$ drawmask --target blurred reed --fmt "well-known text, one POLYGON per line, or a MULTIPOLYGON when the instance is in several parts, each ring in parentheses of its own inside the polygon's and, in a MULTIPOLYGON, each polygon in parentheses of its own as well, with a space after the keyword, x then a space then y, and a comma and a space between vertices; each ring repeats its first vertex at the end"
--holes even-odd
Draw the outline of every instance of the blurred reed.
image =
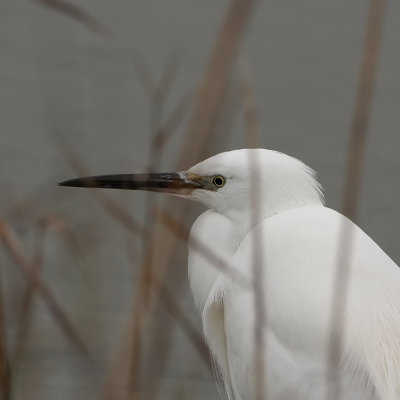
MULTIPOLYGON (((380 46, 384 20, 385 0, 370 0, 364 44, 358 82, 356 91, 355 102, 349 140, 347 160, 344 179, 344 185, 342 209, 342 213, 351 220, 357 222, 362 173, 363 173, 367 141, 367 136, 373 98, 373 91, 376 80, 380 46)), ((327 377, 328 387, 328 400, 341 400, 341 386, 339 381, 340 367, 340 360, 337 356, 342 334, 345 327, 345 309, 350 273, 350 263, 353 241, 353 229, 348 227, 343 224, 339 240, 337 260, 337 268, 334 285, 331 319, 331 331, 328 360, 328 373, 327 377)))
MULTIPOLYGON (((157 208, 151 195, 147 196, 144 222, 140 222, 117 200, 103 191, 89 191, 93 197, 116 222, 128 232, 128 243, 140 249, 136 254, 135 267, 139 266, 136 282, 133 287, 134 296, 125 335, 109 366, 105 382, 99 383, 99 397, 106 399, 128 399, 159 398, 161 389, 155 380, 151 380, 147 358, 150 353, 157 354, 157 373, 166 376, 175 326, 179 326, 210 371, 211 363, 202 335, 185 313, 179 302, 185 282, 183 273, 177 275, 173 287, 168 277, 175 261, 174 255, 181 242, 185 242, 188 235, 187 221, 191 219, 190 207, 178 205, 168 198, 161 209, 157 208), (163 320, 162 330, 158 321, 159 308, 165 309, 172 318, 163 320)), ((133 58, 133 68, 148 97, 149 103, 149 129, 150 143, 148 172, 158 170, 166 147, 183 122, 188 119, 177 163, 177 169, 185 168, 216 152, 227 139, 237 111, 241 107, 244 117, 244 127, 247 147, 258 147, 259 131, 254 90, 255 84, 249 61, 243 56, 238 64, 240 46, 257 2, 253 0, 230 0, 203 75, 197 87, 184 95, 169 114, 165 115, 165 106, 174 82, 179 77, 178 72, 182 57, 179 51, 172 52, 157 80, 144 59, 137 51, 133 58), (239 68, 240 90, 238 91, 232 78, 237 64, 239 68)), ((7 345, 3 293, 0 289, 0 399, 10 399, 14 364, 20 359, 32 319, 32 303, 34 296, 40 296, 64 335, 82 355, 92 360, 90 347, 82 340, 79 331, 69 319, 52 290, 41 275, 44 258, 44 245, 48 231, 55 228, 79 263, 87 264, 79 235, 74 232, 65 218, 54 213, 47 213, 34 222, 36 230, 36 243, 32 257, 14 228, 7 221, 0 221, 0 239, 14 266, 19 269, 25 280, 17 329, 11 350, 7 345)), ((367 136, 368 123, 372 100, 383 20, 384 0, 371 0, 367 29, 350 138, 342 212, 354 221, 357 217, 359 194, 367 136)), ((338 269, 336 281, 336 295, 343 300, 335 302, 332 312, 332 326, 342 326, 344 302, 343 287, 348 278, 347 262, 351 249, 347 234, 343 234, 343 244, 338 250, 338 269)), ((96 33, 103 35, 109 32, 108 28, 80 7, 62 0, 34 0, 77 21, 96 33)), ((90 175, 86 167, 68 142, 57 135, 56 143, 70 166, 79 175, 90 175)), ((204 244, 195 242, 194 246, 218 268, 240 282, 243 278, 236 271, 232 271, 204 244)), ((339 366, 332 346, 330 354, 329 382, 335 382, 339 366)), ((262 359, 258 359, 258 398, 264 398, 262 382, 263 371, 268 367, 262 359)), ((265 319, 265 310, 260 308, 255 340, 259 342, 262 323, 265 319)), ((340 386, 331 384, 330 400, 340 399, 340 386)), ((256 298, 260 304, 264 296, 263 288, 255 287, 256 298)), ((22 201, 21 209, 29 209, 33 194, 22 201)), ((170 398, 186 398, 178 386, 170 398)), ((182 271, 186 271, 186 264, 178 267, 182 271)), ((13 207, 9 215, 16 213, 13 207)))
POLYGON ((104 36, 109 33, 109 29, 90 14, 84 10, 79 6, 76 5, 71 2, 62 0, 32 0, 34 1, 63 14, 75 20, 83 25, 88 29, 99 35, 104 36))

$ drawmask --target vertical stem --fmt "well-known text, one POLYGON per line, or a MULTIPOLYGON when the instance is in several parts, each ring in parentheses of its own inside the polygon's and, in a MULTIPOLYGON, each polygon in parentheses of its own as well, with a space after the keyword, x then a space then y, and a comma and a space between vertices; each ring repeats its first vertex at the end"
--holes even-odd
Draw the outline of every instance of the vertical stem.
POLYGON ((382 34, 385 0, 371 0, 368 17, 367 28, 357 89, 356 98, 356 102, 352 120, 351 131, 345 178, 344 195, 342 207, 343 214, 354 221, 357 219, 357 212, 363 167, 370 116, 371 104, 372 104, 382 34))
POLYGON ((2 281, 0 278, 0 400, 7 400, 10 398, 11 380, 11 374, 9 362, 7 354, 6 343, 6 337, 4 311, 3 302, 3 298, 2 281))
MULTIPOLYGON (((366 34, 356 95, 356 100, 352 122, 345 178, 342 213, 350 219, 356 222, 359 202, 359 197, 366 147, 369 121, 379 55, 382 34, 385 0, 371 0, 368 15, 366 34)), ((350 274, 350 259, 353 241, 353 227, 344 221, 341 228, 338 249, 337 267, 334 285, 331 318, 331 331, 328 358, 328 399, 333 400, 339 400, 341 395, 340 374, 340 344, 345 322, 345 308, 347 300, 350 274)))

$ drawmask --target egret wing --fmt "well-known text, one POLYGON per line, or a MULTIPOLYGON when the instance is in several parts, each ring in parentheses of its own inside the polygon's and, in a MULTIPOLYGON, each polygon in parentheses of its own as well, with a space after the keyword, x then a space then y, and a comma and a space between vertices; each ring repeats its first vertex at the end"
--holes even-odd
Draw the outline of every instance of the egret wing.
POLYGON ((262 275, 267 322, 263 329, 265 349, 254 348, 257 319, 254 302, 254 294, 233 283, 227 285, 223 296, 225 325, 229 373, 235 394, 243 399, 246 393, 254 393, 254 354, 262 351, 265 357, 266 369, 265 381, 268 398, 287 399, 320 399, 326 392, 327 352, 331 329, 330 315, 335 297, 345 293, 334 293, 340 236, 344 229, 352 233, 353 243, 349 257, 350 277, 345 310, 345 325, 338 354, 341 360, 341 381, 346 399, 399 399, 400 380, 400 271, 397 266, 371 238, 355 225, 338 213, 323 206, 309 206, 281 213, 264 220, 245 237, 232 260, 232 266, 251 276, 255 262, 263 262, 262 275), (262 247, 260 252, 255 251, 255 236, 261 239, 262 247), (261 254, 261 259, 253 260, 256 253, 261 254))

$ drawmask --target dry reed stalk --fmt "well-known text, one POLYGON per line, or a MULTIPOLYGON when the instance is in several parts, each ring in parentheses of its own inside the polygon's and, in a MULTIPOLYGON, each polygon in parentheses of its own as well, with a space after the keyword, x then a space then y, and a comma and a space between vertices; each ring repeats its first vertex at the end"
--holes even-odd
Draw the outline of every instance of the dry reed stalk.
POLYGON ((109 29, 88 13, 78 6, 75 5, 63 0, 34 0, 34 1, 42 4, 47 7, 55 10, 77 21, 93 32, 100 35, 104 35, 109 33, 109 29))
MULTIPOLYGON (((139 238, 141 237, 146 229, 128 212, 111 197, 105 194, 104 191, 90 190, 90 192, 94 197, 110 215, 130 232, 139 238)), ((83 176, 89 175, 85 167, 80 159, 69 144, 65 140, 59 137, 55 140, 64 157, 70 166, 75 170, 78 175, 83 176)))
POLYGON ((35 292, 43 299, 50 313, 53 317, 63 333, 70 342, 84 355, 89 359, 93 359, 92 358, 86 346, 69 320, 62 309, 52 291, 40 277, 36 273, 33 269, 32 264, 25 252, 21 241, 12 228, 0 220, 0 239, 11 257, 14 261, 14 265, 18 268, 27 281, 31 281, 35 288, 35 292))
POLYGON ((168 288, 163 282, 159 282, 158 285, 159 289, 158 293, 162 302, 175 321, 179 321, 179 325, 183 331, 189 339, 211 373, 212 371, 212 367, 211 365, 209 351, 207 346, 204 341, 203 337, 193 325, 191 322, 177 305, 178 304, 174 297, 168 288))
MULTIPOLYGON (((239 98, 237 88, 233 87, 229 91, 219 122, 215 129, 213 137, 214 147, 219 148, 223 147, 229 135, 232 131, 232 126, 239 109, 239 98)), ((164 371, 167 367, 167 363, 171 347, 168 342, 172 339, 172 327, 170 323, 172 320, 163 321, 163 329, 157 328, 158 318, 153 314, 150 330, 152 336, 149 342, 150 348, 153 343, 161 343, 158 339, 162 331, 163 345, 160 352, 151 348, 157 355, 158 359, 158 369, 164 371), (166 329, 167 334, 163 334, 166 329)), ((170 274, 165 275, 166 279, 174 286, 173 291, 177 298, 181 292, 183 287, 186 282, 187 270, 187 261, 186 259, 181 263, 179 263, 180 271, 170 274), (167 277, 173 275, 173 279, 167 277)), ((190 204, 185 204, 181 209, 181 215, 190 211, 190 204)), ((153 397, 157 396, 154 390, 150 393, 153 397)), ((204 246, 206 255, 207 258, 208 246, 204 246)), ((158 281, 162 282, 159 277, 155 282, 156 286, 158 281)), ((184 239, 186 244, 187 234, 184 239)), ((190 220, 192 217, 187 214, 190 220)), ((243 286, 243 282, 238 279, 243 286)), ((175 265, 175 261, 174 263, 169 265, 175 265)), ((157 309, 157 305, 153 309, 157 309)), ((240 279, 243 276, 239 275, 240 279)))
MULTIPOLYGON (((156 84, 156 80, 150 71, 145 61, 142 57, 136 57, 135 69, 139 78, 150 97, 150 135, 152 139, 149 157, 150 161, 148 170, 150 172, 156 169, 160 165, 162 150, 168 140, 159 141, 154 139, 159 132, 167 132, 166 129, 173 129, 172 123, 181 120, 183 108, 175 109, 168 121, 169 126, 164 126, 164 130, 162 122, 165 101, 172 87, 180 62, 180 56, 176 53, 172 53, 165 65, 160 78, 156 84)), ((143 328, 146 322, 146 309, 149 301, 152 283, 152 267, 151 256, 153 253, 149 247, 151 245, 150 234, 154 222, 153 209, 153 197, 148 193, 146 197, 145 222, 146 229, 142 233, 141 237, 143 252, 143 263, 136 282, 133 308, 132 335, 130 370, 130 380, 129 389, 132 394, 140 393, 140 368, 143 328)), ((183 315, 180 311, 172 315, 183 315)), ((176 303, 174 309, 179 309, 176 303)), ((163 139, 167 139, 165 134, 163 139)))
MULTIPOLYGON (((190 121, 187 131, 186 142, 182 149, 178 165, 188 165, 202 158, 206 147, 204 143, 209 144, 220 119, 231 74, 237 54, 238 48, 253 7, 257 1, 233 0, 228 8, 222 28, 219 34, 206 71, 205 76, 200 87, 196 109, 190 121)), ((154 249, 158 250, 151 253, 148 258, 152 260, 152 264, 157 266, 158 282, 163 282, 166 270, 177 244, 177 239, 171 236, 163 225, 157 221, 155 233, 151 240, 150 250, 154 249)), ((148 68, 143 67, 143 62, 140 67, 143 73, 143 80, 148 90, 151 94, 154 87, 153 80, 148 72, 148 68)), ((164 340, 160 354, 164 354, 168 348, 168 341, 164 340)), ((169 209, 176 209, 174 202, 168 201, 169 209)), ((151 310, 147 314, 154 312, 154 304, 151 310)), ((133 396, 138 394, 134 391, 133 396)), ((164 366, 166 358, 164 355, 164 366)))
MULTIPOLYGON (((90 192, 94 197, 103 207, 107 213, 136 238, 140 238, 144 235, 146 235, 147 229, 145 228, 137 221, 122 207, 112 198, 104 193, 104 191, 91 190, 90 192)), ((56 143, 70 166, 75 170, 77 174, 82 176, 89 175, 82 161, 81 160, 69 144, 69 143, 60 137, 58 137, 56 143)), ((142 316, 140 304, 141 303, 137 302, 134 314, 140 322, 142 316)), ((139 353, 140 348, 140 344, 133 342, 132 345, 132 351, 134 354, 139 353)), ((139 336, 138 328, 141 324, 137 322, 133 324, 134 337, 139 336)), ((107 384, 107 387, 114 389, 114 384, 107 384)), ((109 396, 107 391, 106 398, 110 397, 109 396)), ((120 370, 117 375, 120 376, 120 370)), ((139 285, 143 285, 141 281, 139 285)))
MULTIPOLYGON (((254 347, 253 351, 254 363, 255 399, 260 400, 265 399, 265 379, 267 366, 265 361, 266 347, 264 332, 267 325, 267 320, 266 297, 264 283, 265 266, 262 249, 264 239, 260 231, 260 235, 254 236, 252 246, 252 266, 255 319, 254 326, 254 347)), ((258 124, 256 104, 253 81, 250 64, 247 59, 242 58, 240 64, 240 71, 244 116, 247 147, 252 148, 258 147, 258 124)), ((260 179, 259 159, 255 156, 248 159, 251 179, 251 195, 252 225, 254 226, 258 223, 260 212, 260 194, 257 183, 260 179)))
POLYGON ((191 91, 182 96, 181 100, 177 103, 175 107, 162 125, 155 133, 152 140, 151 148, 150 163, 151 167, 150 170, 156 170, 155 164, 161 159, 162 151, 172 136, 178 129, 184 118, 188 113, 191 109, 194 103, 194 97, 191 91))
MULTIPOLYGON (((160 77, 150 96, 150 107, 149 120, 151 144, 149 154, 149 159, 148 172, 153 172, 158 169, 161 164, 162 152, 164 147, 168 141, 158 142, 154 140, 158 133, 163 127, 163 117, 166 99, 170 92, 180 64, 180 58, 178 53, 171 53, 165 64, 160 77)), ((154 204, 154 196, 147 192, 146 197, 145 215, 144 224, 147 229, 142 236, 143 259, 144 259, 143 267, 141 272, 145 273, 147 277, 143 282, 148 284, 144 286, 140 286, 138 293, 144 298, 142 300, 147 304, 149 296, 150 288, 152 277, 152 267, 151 256, 153 252, 150 248, 151 242, 149 234, 151 231, 155 221, 153 212, 154 204)))
MULTIPOLYGON (((149 118, 149 135, 152 143, 157 132, 163 124, 164 110, 167 97, 170 93, 174 81, 175 81, 179 66, 181 61, 178 53, 171 53, 168 58, 161 73, 161 75, 150 97, 149 118)), ((153 154, 155 149, 152 144, 150 148, 149 158, 150 162, 148 166, 149 172, 153 172, 160 164, 160 158, 155 158, 153 154)))
MULTIPOLYGON (((76 254, 80 261, 84 260, 84 255, 78 239, 66 222, 58 216, 54 215, 48 215, 39 219, 36 225, 37 229, 35 251, 32 263, 32 274, 39 276, 42 270, 44 259, 44 239, 46 234, 49 229, 54 228, 59 232, 61 236, 66 242, 72 253, 76 254)), ((22 297, 22 302, 18 325, 12 352, 12 358, 15 362, 20 358, 24 342, 29 329, 35 289, 35 280, 31 279, 26 282, 26 286, 22 297)))
POLYGON ((10 399, 11 395, 11 376, 12 378, 10 362, 7 350, 6 339, 5 312, 4 314, 4 299, 2 287, 2 283, 1 274, 0 275, 0 400, 6 400, 10 399))
POLYGON ((3 212, 3 219, 8 220, 16 218, 20 219, 22 217, 31 218, 35 218, 35 215, 40 214, 43 209, 43 203, 37 200, 39 196, 48 186, 48 178, 46 181, 41 183, 35 187, 30 191, 22 196, 16 197, 10 196, 7 206, 3 212))
POLYGON ((153 102, 155 98, 163 102, 170 91, 174 81, 177 75, 177 71, 181 63, 181 56, 180 52, 174 51, 170 54, 162 71, 160 78, 157 80, 152 73, 145 59, 140 53, 136 51, 133 58, 133 66, 137 77, 151 100, 153 102))
MULTIPOLYGON (((232 0, 229 6, 215 44, 204 76, 198 90, 197 103, 188 124, 185 138, 177 164, 178 169, 193 164, 203 158, 207 151, 211 149, 214 142, 217 126, 221 119, 226 97, 230 83, 231 74, 235 64, 240 43, 243 37, 245 29, 256 1, 252 0, 232 0)), ((176 237, 169 235, 167 228, 157 220, 150 249, 157 249, 152 255, 152 264, 157 266, 158 281, 163 283, 166 279, 168 267, 175 253, 178 242, 176 237)), ((159 364, 161 370, 165 369, 171 334, 166 335, 163 331, 163 346, 154 347, 153 343, 160 342, 155 338, 151 340, 152 348, 161 358, 159 364)), ((188 207, 177 206, 176 202, 172 200, 167 200, 165 208, 169 210, 174 214, 187 215, 188 207)), ((156 315, 157 303, 152 303, 148 312, 149 320, 154 320, 152 325, 156 327, 156 318, 151 315, 156 315)), ((175 280, 175 292, 180 293, 183 284, 182 280, 175 280)), ((150 329, 154 336, 160 336, 160 329, 150 329)))
POLYGON ((29 329, 31 320, 31 314, 32 310, 36 279, 38 279, 43 269, 44 255, 44 237, 45 229, 39 225, 39 230, 36 237, 35 250, 31 267, 32 274, 35 278, 30 279, 26 282, 26 286, 22 296, 21 309, 18 316, 18 321, 17 330, 13 346, 13 361, 17 363, 22 353, 23 345, 29 329))
MULTIPOLYGON (((204 360, 204 348, 200 345, 202 338, 192 326, 189 321, 185 318, 183 313, 178 304, 168 293, 167 289, 163 287, 159 294, 168 310, 173 317, 179 317, 178 323, 182 328, 184 332, 188 334, 189 340, 192 341, 196 349, 201 351, 200 355, 204 360)), ((113 201, 108 201, 107 196, 94 196, 100 201, 102 205, 110 205, 105 207, 106 211, 119 222, 123 218, 132 219, 127 211, 113 201), (106 203, 103 198, 107 199, 106 203)), ((69 162, 79 174, 87 174, 82 162, 69 146, 68 144, 60 142, 61 149, 69 162)), ((138 319, 133 321, 132 336, 137 338, 140 337, 143 323, 142 319, 143 315, 141 303, 142 298, 140 295, 135 304, 133 315, 138 319)), ((138 280, 137 289, 136 293, 140 293, 143 287, 151 287, 148 281, 148 275, 142 274, 138 280)), ((134 237, 138 236, 137 222, 134 220, 132 222, 122 224, 134 237)), ((138 356, 140 348, 140 340, 133 340, 130 351, 138 356)), ((110 390, 113 386, 111 382, 107 387, 105 394, 105 398, 110 397, 110 390)), ((138 392, 137 384, 130 387, 138 392)), ((147 229, 141 228, 143 232, 147 232, 147 229)))
POLYGON ((156 80, 149 67, 144 57, 139 52, 135 51, 133 59, 133 67, 137 77, 142 85, 148 96, 151 99, 156 91, 157 84, 156 80))
POLYGON ((246 148, 256 148, 260 146, 257 112, 256 99, 254 91, 254 80, 249 60, 245 57, 241 57, 239 65, 239 69, 241 81, 241 90, 245 125, 246 141, 246 148))
MULTIPOLYGON (((385 5, 385 0, 371 0, 369 7, 367 25, 358 83, 350 136, 349 147, 346 167, 342 213, 347 217, 355 222, 357 221, 357 215, 361 182, 365 156, 369 121, 379 58, 379 53, 383 28, 383 21, 385 5)), ((331 321, 331 332, 328 361, 328 399, 333 400, 340 400, 341 390, 339 381, 340 361, 337 356, 338 351, 337 347, 344 327, 344 311, 347 299, 350 269, 349 265, 353 241, 353 230, 343 225, 339 239, 337 267, 333 294, 335 299, 332 304, 331 321)))
POLYGON ((212 142, 211 135, 214 133, 216 124, 221 116, 226 94, 230 85, 230 78, 238 56, 239 48, 252 12, 257 1, 255 0, 232 0, 229 5, 219 32, 208 64, 198 90, 198 99, 196 107, 188 124, 186 136, 179 159, 178 166, 183 166, 192 165, 203 158, 209 142, 212 142))
MULTIPOLYGON (((160 285, 161 289, 159 295, 163 301, 163 305, 167 307, 168 310, 173 317, 180 317, 177 321, 194 345, 196 349, 200 352, 201 357, 205 360, 204 351, 204 347, 201 346, 202 338, 192 326, 189 321, 184 315, 178 304, 169 294, 166 288, 160 285)), ((96 195, 95 198, 99 200, 102 205, 105 206, 106 211, 120 223, 122 218, 126 218, 131 219, 130 214, 117 203, 112 200, 110 202, 106 195, 96 195)), ((86 174, 86 170, 81 161, 73 151, 67 144, 63 143, 61 149, 69 162, 79 174, 86 174)), ((143 322, 142 320, 143 316, 141 301, 142 297, 140 295, 135 304, 135 308, 133 314, 138 319, 133 321, 133 337, 140 338, 143 322)), ((134 237, 138 237, 138 223, 133 219, 133 223, 124 221, 123 225, 134 237)), ((137 286, 136 293, 140 293, 143 287, 151 287, 148 281, 148 276, 144 274, 139 277, 137 286)), ((133 340, 131 348, 131 352, 138 355, 140 350, 140 340, 133 340)), ((138 392, 137 382, 131 388, 138 392)), ((106 390, 105 398, 109 397, 109 390, 106 390)), ((141 230, 147 234, 148 230, 142 227, 141 230)), ((107 387, 110 389, 112 385, 107 387)))
MULTIPOLYGON (((221 117, 220 112, 223 107, 231 73, 235 62, 239 46, 244 33, 244 29, 250 17, 252 8, 257 1, 233 0, 230 4, 210 58, 205 75, 200 85, 196 107, 188 125, 186 137, 177 165, 191 165, 203 157, 205 147, 204 143, 212 142, 211 137, 221 117)), ((156 258, 153 262, 158 265, 159 272, 165 271, 176 246, 177 239, 168 234, 162 224, 158 224, 153 239, 155 243, 152 247, 157 249, 156 258)), ((167 200, 167 210, 176 210, 176 205, 174 200, 167 200)), ((183 210, 179 209, 179 215, 183 210)))
MULTIPOLYGON (((265 360, 266 343, 264 333, 267 326, 267 320, 266 297, 264 284, 265 280, 265 266, 263 254, 263 242, 262 229, 259 235, 253 235, 252 246, 252 261, 251 259, 252 270, 254 309, 254 343, 253 354, 255 377, 254 375, 255 387, 255 400, 265 400, 265 375, 267 366, 265 360)), ((253 157, 249 157, 248 164, 250 170, 251 182, 251 210, 252 226, 258 225, 261 210, 260 206, 261 198, 259 187, 257 185, 260 179, 259 159, 256 153, 253 157)))
MULTIPOLYGON (((174 50, 169 55, 162 71, 159 79, 154 91, 151 96, 151 102, 158 102, 164 105, 166 100, 172 89, 174 83, 178 74, 178 71, 182 63, 182 55, 180 51, 174 50)), ((150 124, 155 121, 153 118, 150 118, 150 124)), ((155 128, 157 129, 161 123, 161 120, 159 125, 158 123, 155 128)))
POLYGON ((83 280, 88 280, 87 272, 85 268, 88 264, 86 258, 85 252, 80 242, 79 238, 72 228, 61 216, 55 214, 45 215, 45 216, 41 218, 40 223, 43 227, 44 231, 44 235, 49 229, 54 229, 62 240, 68 248, 75 259, 76 265, 79 269, 79 271, 83 280))

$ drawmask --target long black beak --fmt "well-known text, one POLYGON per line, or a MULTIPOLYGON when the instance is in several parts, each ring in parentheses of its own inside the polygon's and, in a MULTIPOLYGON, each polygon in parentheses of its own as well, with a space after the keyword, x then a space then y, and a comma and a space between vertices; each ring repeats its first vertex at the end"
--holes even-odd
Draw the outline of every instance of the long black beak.
POLYGON ((186 172, 174 172, 170 173, 129 174, 107 175, 84 177, 61 182, 59 185, 64 186, 76 187, 99 188, 123 189, 136 190, 143 190, 159 192, 163 192, 181 194, 188 194, 195 189, 209 189, 207 184, 202 177, 197 175, 186 172))

